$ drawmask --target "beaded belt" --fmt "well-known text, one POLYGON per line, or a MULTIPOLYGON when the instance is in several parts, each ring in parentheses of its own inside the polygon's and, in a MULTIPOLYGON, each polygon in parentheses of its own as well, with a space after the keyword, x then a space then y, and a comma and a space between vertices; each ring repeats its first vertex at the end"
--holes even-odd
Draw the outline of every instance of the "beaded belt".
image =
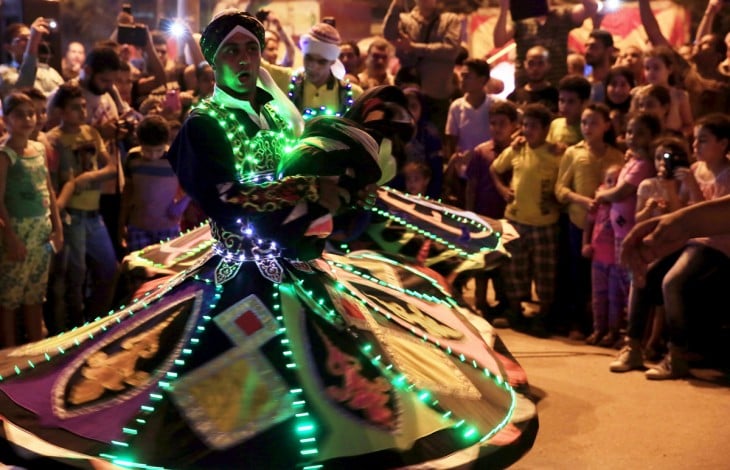
POLYGON ((275 283, 281 283, 283 279, 284 269, 278 260, 285 259, 292 267, 305 272, 312 272, 312 265, 306 261, 283 258, 281 250, 275 241, 258 239, 254 235, 253 230, 244 227, 239 233, 229 231, 210 220, 211 233, 214 239, 213 252, 221 257, 215 271, 215 282, 220 285, 228 281, 237 274, 244 262, 254 262, 258 268, 262 276, 275 283))

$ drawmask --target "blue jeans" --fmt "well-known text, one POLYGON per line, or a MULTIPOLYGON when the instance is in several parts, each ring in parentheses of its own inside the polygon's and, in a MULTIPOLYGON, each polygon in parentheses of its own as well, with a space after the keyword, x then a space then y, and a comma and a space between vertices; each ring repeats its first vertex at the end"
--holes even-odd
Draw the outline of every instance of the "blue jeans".
POLYGON ((111 301, 117 268, 117 262, 114 249, 109 234, 101 216, 95 211, 84 213, 80 211, 73 211, 70 224, 64 224, 64 248, 54 282, 54 291, 56 300, 55 319, 73 327, 108 311, 111 301), (89 294, 85 296, 87 289, 89 294))

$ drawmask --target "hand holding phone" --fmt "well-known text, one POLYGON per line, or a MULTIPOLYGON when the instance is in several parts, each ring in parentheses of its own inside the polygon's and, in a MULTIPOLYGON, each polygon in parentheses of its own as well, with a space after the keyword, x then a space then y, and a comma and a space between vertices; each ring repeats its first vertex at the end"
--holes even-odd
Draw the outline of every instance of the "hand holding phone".
POLYGON ((119 24, 117 32, 117 39, 119 43, 133 45, 142 48, 147 45, 148 36, 147 29, 144 25, 134 24, 133 25, 119 24))
POLYGON ((168 111, 178 113, 181 111, 181 101, 178 89, 170 89, 166 91, 165 99, 163 103, 163 107, 165 111, 168 111))

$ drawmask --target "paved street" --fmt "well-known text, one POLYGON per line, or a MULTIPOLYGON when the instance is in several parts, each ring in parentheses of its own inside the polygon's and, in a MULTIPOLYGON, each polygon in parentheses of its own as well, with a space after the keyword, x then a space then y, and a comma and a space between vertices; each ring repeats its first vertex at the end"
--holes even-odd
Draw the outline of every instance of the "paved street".
POLYGON ((716 369, 691 369, 696 378, 688 380, 655 382, 645 380, 642 372, 615 374, 608 371, 608 365, 615 354, 614 350, 583 345, 563 338, 539 339, 509 330, 498 330, 505 343, 525 369, 530 383, 539 399, 538 410, 540 429, 533 449, 512 468, 516 470, 553 469, 683 469, 730 469, 730 378, 716 369))

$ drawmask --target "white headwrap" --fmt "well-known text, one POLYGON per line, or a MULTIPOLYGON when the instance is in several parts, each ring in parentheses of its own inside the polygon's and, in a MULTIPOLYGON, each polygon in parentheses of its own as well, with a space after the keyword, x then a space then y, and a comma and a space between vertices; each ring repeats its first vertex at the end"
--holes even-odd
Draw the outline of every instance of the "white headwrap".
POLYGON ((333 75, 338 79, 343 79, 346 73, 345 67, 339 59, 340 51, 340 46, 336 44, 325 42, 318 39, 308 33, 304 33, 300 38, 299 44, 303 54, 315 54, 334 62, 331 66, 330 69, 333 75))

